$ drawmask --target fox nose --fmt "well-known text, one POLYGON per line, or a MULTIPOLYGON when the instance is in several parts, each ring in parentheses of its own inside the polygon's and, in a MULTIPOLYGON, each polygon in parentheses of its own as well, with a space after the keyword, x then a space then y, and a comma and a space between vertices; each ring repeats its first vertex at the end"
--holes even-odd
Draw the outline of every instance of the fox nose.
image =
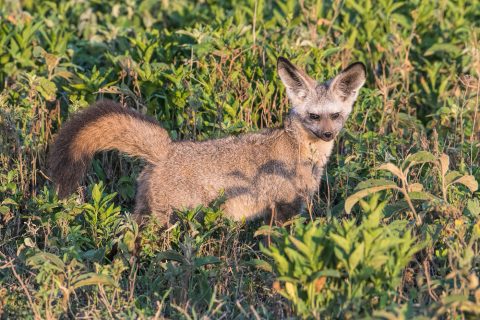
POLYGON ((323 132, 321 135, 321 139, 325 141, 331 141, 333 138, 333 133, 331 132, 323 132))

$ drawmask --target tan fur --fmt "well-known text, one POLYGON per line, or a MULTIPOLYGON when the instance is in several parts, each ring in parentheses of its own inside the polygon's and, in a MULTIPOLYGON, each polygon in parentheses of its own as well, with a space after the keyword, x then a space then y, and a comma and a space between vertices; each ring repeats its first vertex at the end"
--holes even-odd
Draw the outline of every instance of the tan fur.
POLYGON ((74 137, 69 151, 74 155, 74 159, 78 159, 83 154, 91 154, 103 150, 118 149, 128 154, 141 156, 149 162, 154 163, 163 159, 168 151, 169 145, 169 138, 167 132, 155 124, 139 121, 135 118, 130 117, 126 117, 122 115, 112 114, 111 116, 101 118, 89 124, 88 128, 83 129, 74 137), (132 131, 141 133, 141 137, 131 133, 132 131), (149 152, 149 150, 162 150, 162 153, 158 152, 149 152), (89 143, 84 142, 89 141, 89 143))
POLYGON ((254 133, 201 142, 190 142, 186 141, 172 142, 165 131, 151 120, 112 102, 100 102, 77 115, 62 128, 50 154, 51 177, 57 185, 61 196, 65 196, 75 188, 95 152, 114 149, 145 159, 148 163, 139 177, 135 212, 139 216, 153 213, 168 224, 175 209, 191 208, 201 204, 207 205, 217 197, 222 189, 225 194, 224 210, 227 216, 237 220, 266 216, 275 209, 277 220, 282 221, 299 212, 304 202, 317 190, 322 173, 333 148, 333 138, 343 126, 365 77, 364 67, 357 64, 348 68, 337 77, 324 84, 318 84, 285 59, 279 58, 278 69, 294 107, 283 126, 254 133), (342 114, 332 116, 332 110, 342 114))

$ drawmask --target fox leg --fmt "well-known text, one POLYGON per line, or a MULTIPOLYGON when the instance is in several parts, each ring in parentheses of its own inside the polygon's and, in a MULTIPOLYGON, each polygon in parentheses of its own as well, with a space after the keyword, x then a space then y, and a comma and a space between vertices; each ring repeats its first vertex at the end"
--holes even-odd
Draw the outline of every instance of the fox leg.
MULTIPOLYGON (((293 201, 289 202, 283 202, 275 203, 270 206, 270 210, 266 210, 264 217, 264 224, 272 226, 274 225, 281 226, 293 216, 301 212, 303 204, 300 197, 296 197, 293 201), (270 213, 267 212, 270 211, 270 213)), ((261 237, 260 241, 266 247, 270 246, 271 240, 269 235, 261 237)))
POLYGON ((169 198, 165 195, 166 191, 161 189, 155 188, 156 186, 152 183, 156 178, 154 174, 155 167, 151 166, 147 166, 138 177, 134 211, 133 218, 141 228, 147 223, 152 216, 157 218, 162 225, 166 227, 172 222, 172 209, 169 205, 169 198))
MULTIPOLYGON (((290 202, 280 202, 275 204, 272 214, 274 215, 273 220, 276 225, 282 225, 292 217, 300 213, 303 205, 303 200, 299 197, 297 197, 290 202)), ((267 218, 272 219, 270 215, 270 217, 267 216, 267 218)))
POLYGON ((140 229, 146 225, 151 217, 158 219, 158 221, 163 227, 168 228, 169 225, 174 222, 173 219, 174 217, 172 209, 164 205, 159 205, 155 203, 149 203, 147 199, 140 193, 136 198, 136 205, 133 217, 135 221, 140 227, 140 229))
POLYGON ((133 220, 138 224, 139 229, 139 233, 135 240, 135 245, 132 253, 132 257, 138 257, 139 253, 141 250, 141 235, 144 229, 147 225, 151 217, 157 218, 160 225, 161 225, 160 229, 162 233, 164 231, 169 227, 173 220, 172 210, 170 210, 165 207, 162 208, 156 207, 149 202, 146 194, 138 192, 137 194, 135 203, 136 203, 133 216, 133 220))

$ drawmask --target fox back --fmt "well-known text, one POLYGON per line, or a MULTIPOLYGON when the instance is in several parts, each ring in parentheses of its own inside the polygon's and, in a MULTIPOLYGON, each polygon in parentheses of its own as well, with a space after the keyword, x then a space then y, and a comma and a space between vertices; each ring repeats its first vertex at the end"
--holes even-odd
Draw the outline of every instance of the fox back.
POLYGON ((284 58, 279 58, 277 65, 278 73, 287 90, 287 94, 292 104, 292 110, 281 127, 248 134, 198 142, 182 141, 171 141, 166 131, 153 120, 112 101, 101 101, 79 113, 66 123, 58 134, 49 154, 50 175, 61 197, 65 196, 74 191, 96 152, 115 149, 130 155, 143 158, 147 164, 138 179, 135 213, 139 220, 146 215, 154 214, 165 223, 171 222, 173 212, 177 209, 191 208, 201 204, 207 205, 223 191, 225 196, 224 213, 234 219, 250 219, 274 213, 277 221, 281 222, 300 212, 303 205, 318 188, 321 176, 332 150, 334 138, 343 127, 365 78, 365 67, 360 63, 353 64, 327 82, 319 84, 284 58))

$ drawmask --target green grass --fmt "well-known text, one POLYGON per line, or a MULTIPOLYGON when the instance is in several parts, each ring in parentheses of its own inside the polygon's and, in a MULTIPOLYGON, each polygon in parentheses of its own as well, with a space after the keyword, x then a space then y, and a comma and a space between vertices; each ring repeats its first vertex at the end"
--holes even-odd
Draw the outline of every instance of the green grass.
POLYGON ((0 317, 5 318, 239 318, 289 318, 472 319, 480 317, 480 194, 477 190, 480 177, 480 1, 443 0, 439 1, 348 0, 318 1, 177 1, 126 0, 118 1, 0 1, 0 281, 0 317), (154 219, 141 232, 131 218, 136 179, 143 163, 112 152, 96 156, 82 192, 60 201, 48 180, 45 161, 49 144, 68 116, 101 98, 111 98, 156 118, 174 139, 200 140, 280 125, 289 109, 285 91, 275 71, 276 57, 284 55, 322 81, 332 76, 351 62, 362 61, 368 66, 368 80, 337 143, 313 205, 288 226, 271 228, 258 222, 246 224, 223 219, 220 200, 210 206, 179 213, 179 222, 165 232, 154 219), (131 254, 136 236, 141 236, 142 247, 137 256, 131 254), (260 244, 267 234, 273 242, 268 248, 260 244))

